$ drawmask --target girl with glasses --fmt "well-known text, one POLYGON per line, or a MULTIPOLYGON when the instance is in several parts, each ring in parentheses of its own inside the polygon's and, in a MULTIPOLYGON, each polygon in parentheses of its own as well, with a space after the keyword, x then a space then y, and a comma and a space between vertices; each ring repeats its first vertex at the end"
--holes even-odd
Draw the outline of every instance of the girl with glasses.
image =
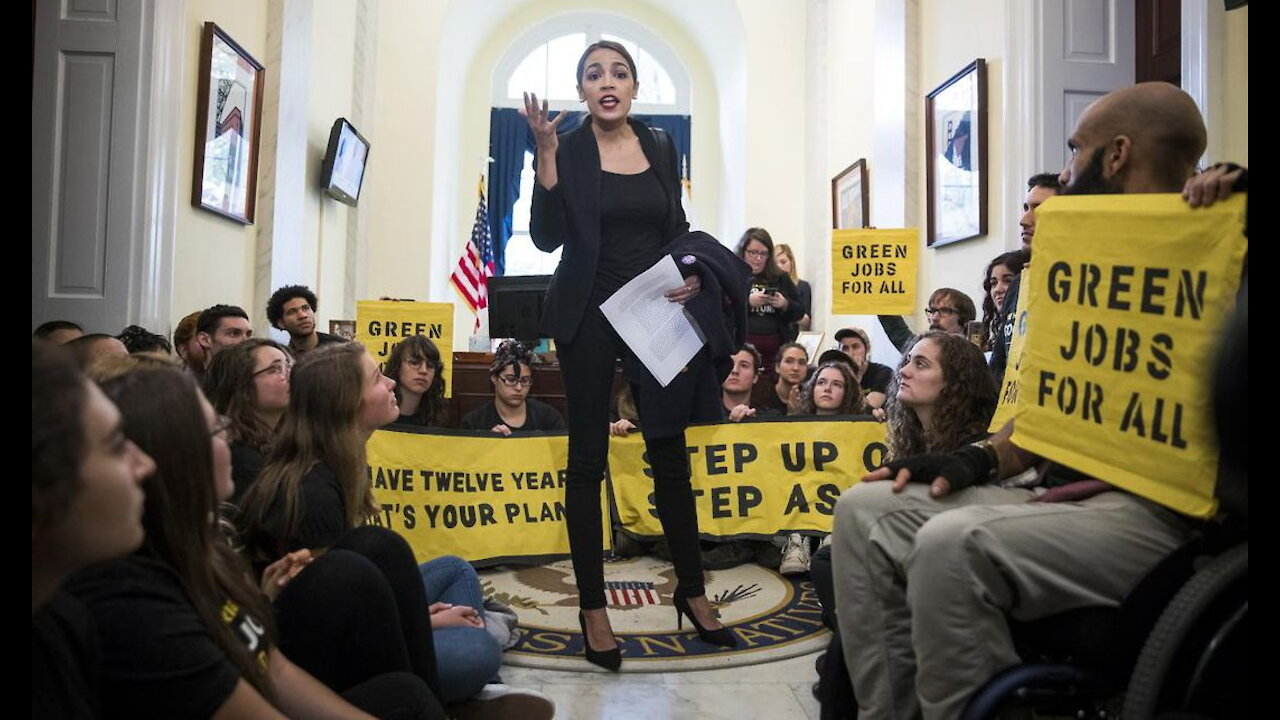
POLYGON ((397 424, 431 427, 448 427, 447 404, 445 399, 446 383, 442 371, 443 366, 440 352, 432 340, 421 333, 405 339, 393 348, 386 364, 385 374, 397 382, 394 390, 401 411, 397 424))
POLYGON ((494 391, 494 400, 470 411, 462 419, 460 425, 463 429, 487 431, 507 436, 513 433, 543 431, 561 431, 565 429, 564 420, 557 410, 541 401, 528 397, 532 384, 532 354, 518 342, 504 342, 496 351, 490 370, 490 378, 494 391))
POLYGON ((291 371, 295 360, 286 346, 267 338, 252 338, 214 356, 204 377, 204 390, 216 411, 228 418, 232 457, 232 477, 236 488, 230 501, 235 504, 256 480, 274 441, 277 429, 289 404, 291 371))
POLYGON ((757 348, 762 356, 766 372, 771 372, 775 365, 775 357, 781 345, 790 341, 793 336, 792 327, 806 315, 807 310, 790 275, 780 269, 776 261, 774 244, 770 234, 762 228, 750 228, 742 235, 736 252, 751 268, 753 287, 748 301, 747 340, 757 348))

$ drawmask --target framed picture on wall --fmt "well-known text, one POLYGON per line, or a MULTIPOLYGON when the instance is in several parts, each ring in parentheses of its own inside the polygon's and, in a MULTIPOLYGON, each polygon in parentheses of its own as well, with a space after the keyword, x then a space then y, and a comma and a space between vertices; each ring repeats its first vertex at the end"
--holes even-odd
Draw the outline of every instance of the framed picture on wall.
POLYGON ((852 229, 869 227, 869 192, 867 178, 866 159, 859 159, 832 179, 833 229, 852 229))
POLYGON ((979 58, 954 75, 926 96, 926 154, 928 209, 928 246, 937 246, 987 234, 987 147, 988 143, 986 71, 984 59, 979 58))
POLYGON ((193 205, 245 224, 254 223, 261 112, 264 84, 264 67, 213 22, 206 22, 203 29, 197 101, 195 155, 193 170, 193 205))

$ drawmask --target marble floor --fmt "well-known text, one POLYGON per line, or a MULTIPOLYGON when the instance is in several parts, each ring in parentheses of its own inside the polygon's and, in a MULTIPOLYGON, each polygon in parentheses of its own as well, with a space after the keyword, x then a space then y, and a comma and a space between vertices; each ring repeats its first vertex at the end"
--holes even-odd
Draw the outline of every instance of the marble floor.
POLYGON ((557 707, 556 720, 742 720, 773 719, 819 720, 819 706, 810 689, 817 678, 814 663, 818 652, 785 660, 734 668, 674 673, 640 673, 568 672, 505 666, 502 671, 502 679, 510 685, 538 690, 553 699, 557 707))

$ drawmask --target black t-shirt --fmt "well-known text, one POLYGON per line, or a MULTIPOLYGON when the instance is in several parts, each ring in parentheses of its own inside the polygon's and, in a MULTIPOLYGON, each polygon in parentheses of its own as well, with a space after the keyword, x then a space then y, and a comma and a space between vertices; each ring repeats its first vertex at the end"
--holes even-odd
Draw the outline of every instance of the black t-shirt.
POLYGON ((1003 300, 992 329, 992 353, 990 361, 990 366, 997 383, 1002 383, 1017 319, 1017 306, 1020 289, 1021 273, 1012 280, 1003 300))
MULTIPOLYGON (((101 640, 102 660, 100 694, 103 716, 108 718, 169 717, 210 717, 228 700, 242 675, 221 650, 188 600, 177 575, 162 562, 135 555, 79 575, 67 587, 89 609, 101 640)), ((266 638, 243 614, 224 610, 222 619, 232 625, 239 619, 235 634, 244 639, 263 662, 267 652, 266 638)))
POLYGON ((97 636, 88 611, 80 601, 64 592, 60 592, 32 617, 31 709, 33 718, 96 718, 101 716, 97 683, 101 660, 97 636))
POLYGON ((887 393, 888 386, 892 378, 892 371, 888 366, 870 361, 858 385, 866 392, 872 392, 887 393))
POLYGON ((771 382, 758 382, 753 388, 751 399, 751 406, 757 410, 757 416, 766 415, 786 415, 788 410, 786 402, 779 397, 776 388, 776 381, 771 382))
POLYGON ((752 290, 781 293, 788 301, 786 310, 780 310, 766 303, 760 307, 748 306, 748 317, 747 326, 748 334, 757 335, 776 335, 780 338, 789 337, 790 324, 799 320, 807 311, 802 305, 798 291, 788 275, 780 273, 775 280, 770 280, 762 274, 754 277, 752 281, 752 290))
POLYGON ((493 402, 487 402, 467 413, 462 419, 460 425, 461 429, 487 431, 499 424, 507 424, 513 433, 522 432, 566 430, 566 426, 562 417, 556 409, 536 399, 526 398, 526 422, 522 426, 512 427, 501 418, 493 402))
POLYGON ((317 549, 330 547, 349 530, 345 500, 342 486, 336 475, 326 466, 317 463, 303 477, 298 486, 297 526, 291 530, 287 528, 283 496, 277 495, 268 510, 260 531, 251 536, 247 534, 245 540, 252 557, 259 562, 254 567, 260 571, 261 560, 268 558, 273 560, 287 553, 304 548, 317 549))
POLYGON ((593 300, 602 302, 641 272, 653 265, 659 257, 668 202, 665 192, 653 169, 650 168, 639 174, 620 174, 602 172, 600 190, 601 245, 592 294, 593 300))
POLYGON ((265 459, 260 451, 244 442, 234 441, 230 444, 234 492, 229 502, 236 504, 258 477, 265 464, 265 459))

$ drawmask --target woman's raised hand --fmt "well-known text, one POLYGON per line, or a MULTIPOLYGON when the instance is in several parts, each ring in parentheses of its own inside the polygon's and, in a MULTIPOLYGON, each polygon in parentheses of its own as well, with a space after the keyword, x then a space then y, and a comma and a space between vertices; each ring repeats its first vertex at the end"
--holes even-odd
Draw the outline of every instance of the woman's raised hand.
POLYGON ((549 119, 548 102, 544 99, 540 103, 535 93, 523 92, 524 107, 520 109, 520 113, 525 116, 529 126, 534 135, 539 151, 554 153, 558 146, 557 127, 567 113, 560 112, 553 121, 549 119))

